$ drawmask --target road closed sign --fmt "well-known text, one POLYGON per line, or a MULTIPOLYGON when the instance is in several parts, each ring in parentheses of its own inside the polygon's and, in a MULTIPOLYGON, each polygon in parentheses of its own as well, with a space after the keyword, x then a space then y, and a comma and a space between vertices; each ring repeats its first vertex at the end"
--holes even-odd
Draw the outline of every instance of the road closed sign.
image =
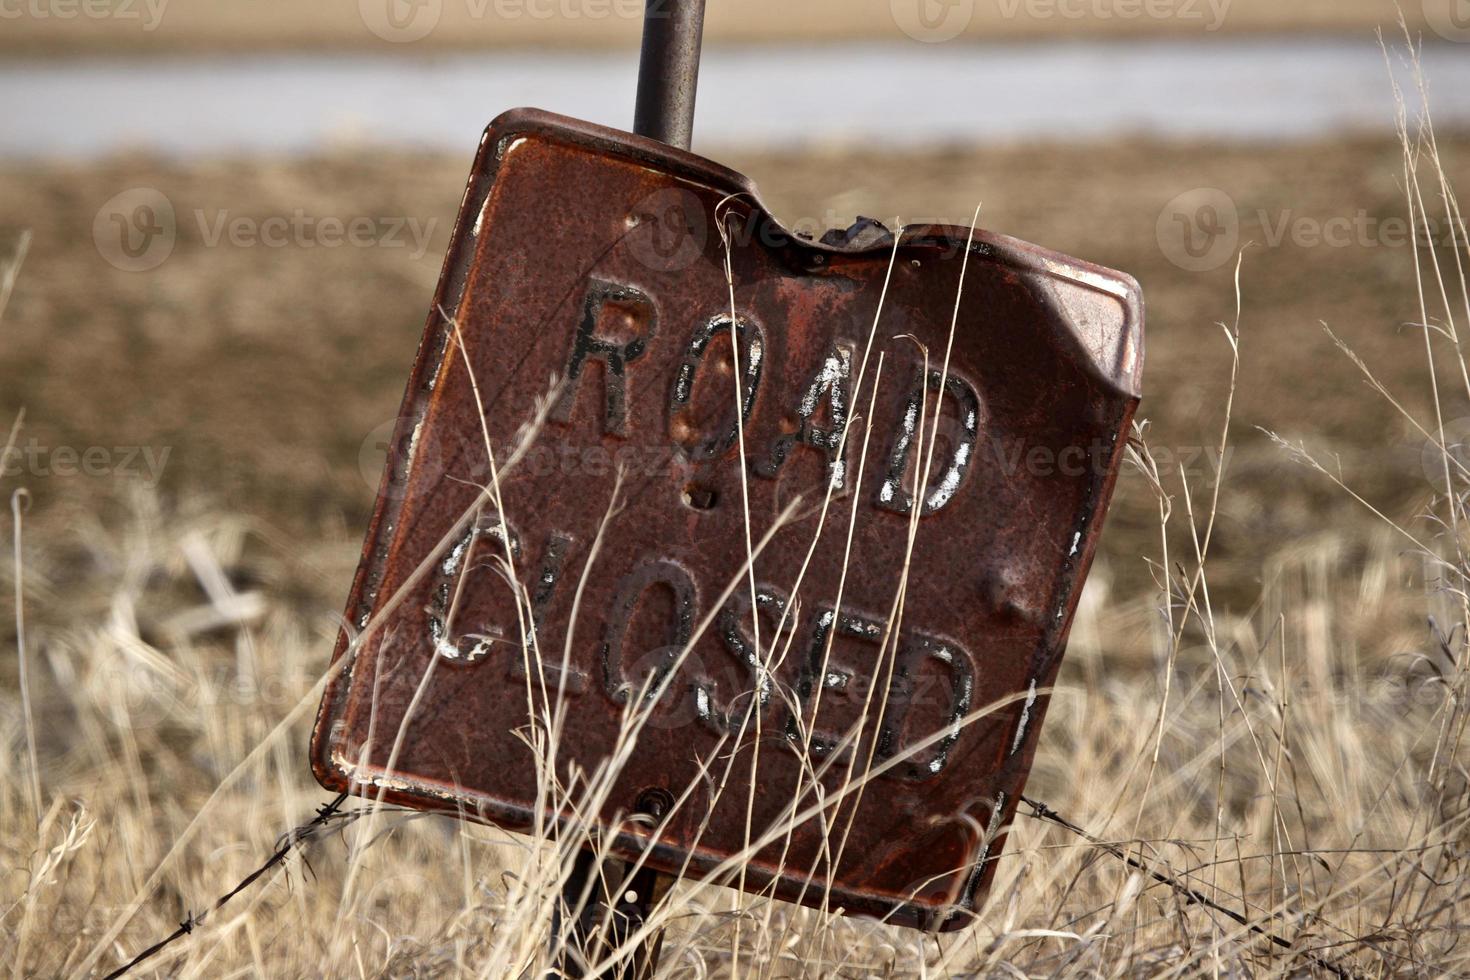
POLYGON ((573 819, 589 823, 618 852, 665 871, 929 929, 959 928, 984 893, 1028 767, 1137 404, 1143 349, 1141 295, 1129 277, 999 235, 957 225, 888 228, 870 220, 811 239, 787 231, 764 209, 748 180, 698 156, 643 138, 528 109, 493 122, 476 161, 397 425, 312 745, 321 782, 523 830, 573 819))

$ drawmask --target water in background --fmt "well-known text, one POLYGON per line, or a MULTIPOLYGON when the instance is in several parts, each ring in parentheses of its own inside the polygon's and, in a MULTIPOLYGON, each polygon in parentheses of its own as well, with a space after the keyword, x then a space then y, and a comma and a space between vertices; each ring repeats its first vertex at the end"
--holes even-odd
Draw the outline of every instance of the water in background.
MULTIPOLYGON (((1091 138, 1116 133, 1276 140, 1354 130, 1392 133, 1394 101, 1384 54, 1372 38, 1324 40, 1285 38, 1219 41, 1119 41, 1004 45, 948 44, 716 47, 706 50, 700 81, 696 150, 748 144, 779 146, 864 140, 886 145, 1044 138, 1091 138)), ((0 157, 90 156, 130 148, 186 155, 231 151, 307 152, 344 141, 470 151, 488 120, 505 108, 530 105, 622 128, 630 125, 636 72, 636 52, 494 51, 414 60, 399 57, 303 54, 197 59, 11 61, 0 68, 0 157)), ((1438 44, 1423 49, 1437 125, 1470 125, 1470 45, 1438 44)), ((1389 57, 1412 97, 1412 75, 1396 52, 1389 57)))

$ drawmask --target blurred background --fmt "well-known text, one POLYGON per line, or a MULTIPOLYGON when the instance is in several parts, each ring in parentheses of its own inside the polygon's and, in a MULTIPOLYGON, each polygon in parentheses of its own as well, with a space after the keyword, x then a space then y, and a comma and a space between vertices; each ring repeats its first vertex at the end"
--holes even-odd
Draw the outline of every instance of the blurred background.
MULTIPOLYGON (((222 777, 309 689, 327 661, 406 380, 481 130, 500 111, 526 104, 625 129, 631 124, 642 0, 0 0, 0 428, 16 427, 2 473, 26 527, 15 543, 25 569, 45 788, 88 788, 98 772, 123 772, 111 810, 140 817, 109 832, 147 868, 222 777), (129 667, 128 719, 104 692, 93 758, 63 737, 91 717, 68 692, 111 683, 107 657, 129 667), (164 718, 141 751, 128 747, 141 707, 161 704, 164 718)), ((983 226, 1133 274, 1149 307, 1142 419, 1174 512, 1172 555, 1195 555, 1178 515, 1205 510, 1218 475, 1225 476, 1209 538, 1210 598, 1243 665, 1272 641, 1325 678, 1352 662, 1390 663, 1448 646, 1424 625, 1436 613, 1433 564, 1373 512, 1439 541, 1425 514, 1445 468, 1413 421, 1433 421, 1436 384, 1452 453, 1470 437, 1463 362, 1432 287, 1424 307, 1415 270, 1464 268, 1466 235, 1432 179, 1425 183, 1417 250, 1404 168, 1438 156, 1452 185, 1470 181, 1470 2, 1463 0, 710 0, 693 149, 749 175, 785 225, 815 233, 856 219, 967 222, 978 202, 983 226), (1272 433, 1315 455, 1320 471, 1281 449, 1272 433), (1414 124, 1429 109, 1438 142, 1423 141, 1414 124), (1350 348, 1395 401, 1386 401, 1342 347, 1350 348), (1233 392, 1230 327, 1239 323, 1239 367, 1233 392), (1446 351, 1426 364, 1425 323, 1446 351), (1228 449, 1219 453, 1228 404, 1234 408, 1228 449)), ((1108 746, 1152 726, 1160 637, 1161 504, 1148 479, 1125 468, 1078 618, 1062 684, 1090 692, 1072 716, 1055 707, 1032 785, 1066 807, 1075 791, 1112 814, 1116 783, 1071 779, 1077 744, 1108 746), (1083 725, 1105 678, 1124 678, 1109 697, 1137 711, 1096 737, 1083 725)), ((297 727, 275 760, 280 807, 249 824, 261 847, 316 803, 297 727)), ((1189 635, 1179 660, 1213 676, 1219 645, 1189 635)), ((133 949, 182 915, 165 906, 127 935, 133 949)), ((5 697, 0 734, 21 745, 18 698, 5 697)), ((138 870, 105 853, 98 871, 140 888, 138 870)), ((192 908, 217 892, 217 874, 200 874, 192 908)), ((14 659, 0 659, 0 689, 16 691, 14 659)), ((245 833, 222 821, 217 854, 245 833)), ((7 645, 15 639, 15 609, 0 610, 7 645)), ((1174 830, 1167 798, 1156 823, 1174 830)))

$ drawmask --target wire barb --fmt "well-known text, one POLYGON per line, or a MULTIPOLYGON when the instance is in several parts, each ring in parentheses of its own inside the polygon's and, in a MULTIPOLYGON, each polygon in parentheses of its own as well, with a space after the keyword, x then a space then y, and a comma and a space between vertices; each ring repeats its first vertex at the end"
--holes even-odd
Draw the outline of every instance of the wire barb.
POLYGON ((317 808, 316 815, 311 821, 292 830, 278 839, 276 849, 266 861, 218 899, 204 911, 196 915, 189 912, 173 933, 145 949, 124 965, 106 976, 103 980, 115 980, 122 977, 178 940, 190 934, 213 912, 218 910, 270 870, 285 860, 292 850, 315 837, 315 832, 336 817, 349 795, 345 791, 328 803, 317 808))
POLYGON ((1032 811, 1027 816, 1060 826, 1095 847, 1108 853, 1136 870, 1148 875, 1157 882, 1166 885, 1187 901, 1224 915, 1256 935, 1281 948, 1296 951, 1316 965, 1343 980, 1356 980, 1356 974, 1309 952, 1297 950, 1292 942, 1259 925, 1240 913, 1214 901, 1179 879, 1159 871, 1130 856, 1120 848, 1097 837, 1064 817, 1044 802, 1032 799, 1023 794, 1018 799, 1032 811))

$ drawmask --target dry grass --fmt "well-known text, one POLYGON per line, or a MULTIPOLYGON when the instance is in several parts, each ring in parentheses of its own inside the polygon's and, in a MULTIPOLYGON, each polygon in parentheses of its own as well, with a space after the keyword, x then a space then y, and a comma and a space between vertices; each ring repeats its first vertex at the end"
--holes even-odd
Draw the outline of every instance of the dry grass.
MULTIPOLYGON (((1106 577, 1090 584, 1039 752, 1030 794, 1296 945, 1276 951, 1229 920, 1187 907, 1176 894, 1053 826, 1019 818, 990 901, 974 928, 941 938, 685 886, 667 903, 666 976, 730 975, 738 953, 738 976, 919 976, 1293 972, 1309 968, 1308 953, 1368 975, 1459 971, 1465 796, 1457 705, 1464 627, 1443 645, 1426 635, 1425 656, 1382 663, 1344 646, 1354 628, 1330 614, 1338 595, 1422 607, 1425 591, 1403 589, 1403 549, 1385 533, 1367 535, 1372 558, 1350 571, 1330 543, 1313 542, 1272 557, 1273 575, 1254 616, 1213 616, 1177 487, 1170 544, 1182 567, 1171 577, 1172 635, 1159 597, 1109 597, 1106 577), (1152 618, 1157 672, 1114 673, 1101 653, 1102 632, 1134 616, 1152 618)), ((271 595, 297 575, 288 552, 218 514, 159 513, 143 498, 118 532, 79 528, 93 571, 58 595, 32 570, 30 602, 64 607, 72 628, 48 632, 39 648, 47 679, 36 690, 44 808, 36 827, 23 752, 11 752, 5 779, 6 930, 22 976, 58 976, 72 972, 137 897, 149 900, 104 949, 101 964, 117 963, 172 929, 253 868, 325 798, 305 774, 303 741, 332 624, 309 621, 271 595), (261 582, 232 603, 209 600, 206 581, 261 582), (142 886, 162 866, 159 888, 142 886), (304 705, 294 724, 274 726, 304 705)), ((393 812, 315 838, 283 866, 149 967, 166 976, 521 976, 545 946, 555 853, 473 824, 393 812)), ((1455 599, 1440 592, 1441 624, 1461 623, 1455 599)), ((7 710, 8 744, 24 745, 18 712, 7 710)))
MULTIPOLYGON (((664 976, 875 977, 1274 974, 1435 975, 1467 971, 1460 924, 1470 904, 1463 864, 1470 794, 1466 768, 1467 508, 1470 474, 1446 424, 1470 403, 1470 380, 1457 335, 1470 319, 1463 241, 1454 251, 1420 251, 1418 277, 1400 284, 1422 301, 1423 391, 1394 394, 1415 428, 1443 446, 1440 488, 1422 512, 1383 504, 1311 441, 1281 440, 1310 476, 1362 517, 1316 525, 1249 559, 1216 560, 1232 495, 1262 496, 1233 469, 1199 480, 1158 465, 1142 430, 1131 463, 1156 512, 1143 576, 1099 565, 1082 599, 1063 678, 1055 692, 1029 792, 1147 868, 1183 883, 1284 941, 1276 944, 1046 820, 1018 817, 987 905, 969 930, 938 938, 686 882, 659 907, 657 925, 667 927, 664 976)), ((0 917, 13 976, 60 976, 115 965, 206 908, 325 800, 306 773, 304 741, 336 625, 310 597, 344 582, 355 556, 349 535, 326 532, 310 546, 212 506, 137 494, 102 508, 56 500, 39 536, 16 499, 10 579, 28 626, 15 648, 30 668, 0 699, 5 752, 0 780, 0 917)), ((543 971, 555 889, 567 866, 565 849, 482 826, 368 807, 305 838, 280 867, 142 970, 160 976, 539 976, 543 971)), ((1430 131, 1405 121, 1403 175, 1411 214, 1457 210, 1430 131)), ((1225 395, 1194 439, 1219 451, 1252 434, 1235 419, 1236 374, 1253 332, 1228 309, 1215 341, 1226 354, 1225 395)), ((529 736, 543 759, 555 750, 555 715, 529 736)), ((548 781, 548 793, 596 799, 598 776, 575 788, 548 781)), ((1419 461, 1377 479, 1422 482, 1419 461)))

